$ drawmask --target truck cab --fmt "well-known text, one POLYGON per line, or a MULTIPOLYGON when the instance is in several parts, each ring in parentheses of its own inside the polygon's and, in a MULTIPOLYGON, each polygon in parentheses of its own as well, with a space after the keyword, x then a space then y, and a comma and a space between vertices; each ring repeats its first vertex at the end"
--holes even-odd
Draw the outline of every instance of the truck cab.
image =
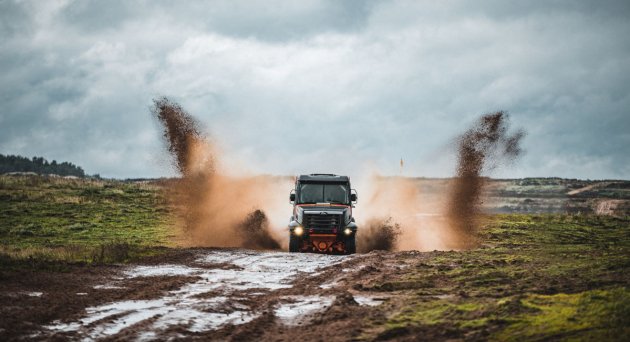
POLYGON ((296 177, 295 187, 290 194, 290 201, 293 205, 293 212, 289 223, 290 237, 289 252, 311 252, 352 254, 356 252, 356 238, 357 226, 353 217, 353 208, 357 201, 357 192, 351 188, 350 177, 331 174, 309 174, 296 177))

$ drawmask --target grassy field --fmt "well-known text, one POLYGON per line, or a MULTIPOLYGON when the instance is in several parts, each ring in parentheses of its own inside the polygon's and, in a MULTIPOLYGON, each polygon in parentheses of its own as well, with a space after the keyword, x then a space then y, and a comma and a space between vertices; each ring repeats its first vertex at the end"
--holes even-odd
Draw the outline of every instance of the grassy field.
POLYGON ((171 246, 173 221, 164 196, 164 190, 160 187, 138 183, 110 182, 75 179, 71 180, 48 177, 0 177, 0 266, 3 271, 29 268, 57 270, 66 268, 68 262, 123 262, 139 256, 160 252, 159 246, 171 246))
POLYGON ((504 341, 533 340, 592 340, 596 339, 626 341, 630 338, 630 220, 626 218, 561 214, 557 215, 488 215, 485 219, 485 247, 469 251, 433 252, 421 254, 423 261, 418 267, 407 269, 401 279, 375 284, 372 289, 385 293, 406 290, 409 296, 403 302, 391 302, 381 308, 389 319, 371 322, 373 328, 372 333, 380 338, 426 333, 427 327, 440 328, 455 338, 465 338, 504 341))
MULTIPOLYGON (((363 286, 356 291, 377 291, 394 298, 372 309, 382 314, 364 318, 369 328, 362 331, 362 338, 381 340, 428 336, 505 341, 532 340, 630 340, 630 218, 625 214, 614 216, 593 215, 586 211, 579 214, 496 214, 483 216, 482 247, 474 250, 398 254, 400 258, 413 258, 421 261, 417 266, 404 268, 397 277, 363 286)), ((124 262, 143 256, 164 252, 175 246, 174 215, 168 205, 164 188, 146 183, 112 182, 36 177, 0 177, 0 272, 32 271, 62 271, 71 269, 73 263, 124 262)), ((553 198, 549 193, 571 199, 601 200, 592 193, 626 199, 627 186, 620 183, 583 183, 571 185, 533 183, 529 181, 511 181, 494 189, 507 197, 536 200, 553 198), (594 184, 592 188, 568 196, 571 189, 581 189, 594 184)))

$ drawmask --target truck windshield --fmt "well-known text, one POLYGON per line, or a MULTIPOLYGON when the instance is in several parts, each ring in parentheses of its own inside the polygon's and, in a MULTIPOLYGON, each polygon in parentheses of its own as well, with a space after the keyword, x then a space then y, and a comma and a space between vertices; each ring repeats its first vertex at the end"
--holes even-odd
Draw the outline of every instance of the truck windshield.
POLYGON ((299 194, 298 199, 299 203, 329 203, 348 204, 349 200, 349 192, 348 185, 336 183, 331 184, 319 183, 299 183, 299 194))

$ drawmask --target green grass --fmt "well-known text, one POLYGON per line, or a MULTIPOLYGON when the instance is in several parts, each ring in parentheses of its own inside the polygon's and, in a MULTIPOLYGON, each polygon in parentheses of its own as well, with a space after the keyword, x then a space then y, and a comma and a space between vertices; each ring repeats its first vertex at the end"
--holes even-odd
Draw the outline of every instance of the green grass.
POLYGON ((500 341, 512 341, 554 339, 572 340, 576 341, 602 339, 608 341, 614 340, 623 341, 630 337, 630 292, 625 288, 617 288, 607 291, 593 290, 575 294, 539 295, 531 295, 521 301, 522 305, 531 309, 527 314, 519 314, 504 318, 511 323, 507 328, 492 335, 490 339, 500 341))
POLYGON ((407 298, 401 305, 391 303, 380 308, 389 319, 371 322, 372 332, 380 336, 395 336, 403 329, 405 334, 426 333, 429 326, 444 330, 452 337, 503 341, 508 340, 593 340, 605 335, 605 340, 625 341, 630 338, 630 235, 630 219, 603 216, 563 215, 489 215, 484 217, 484 228, 482 235, 485 246, 475 250, 422 253, 422 261, 415 267, 408 268, 401 278, 374 284, 368 290, 397 293, 407 298))
POLYGON ((109 261, 127 261, 141 255, 153 254, 162 246, 170 246, 173 223, 173 218, 169 211, 163 189, 157 186, 119 182, 108 182, 88 180, 71 180, 43 177, 0 177, 0 260, 3 269, 37 268, 54 269, 53 265, 58 261, 76 262, 109 261))

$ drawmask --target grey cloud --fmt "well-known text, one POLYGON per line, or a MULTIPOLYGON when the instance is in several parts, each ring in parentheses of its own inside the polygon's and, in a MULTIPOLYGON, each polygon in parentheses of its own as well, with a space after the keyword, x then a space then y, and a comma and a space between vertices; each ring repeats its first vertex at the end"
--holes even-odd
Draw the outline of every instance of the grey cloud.
POLYGON ((142 9, 137 2, 118 0, 99 1, 97 0, 83 0, 81 1, 73 1, 63 8, 58 15, 58 20, 62 21, 87 33, 98 32, 104 30, 114 30, 119 29, 124 22, 137 16, 142 14, 142 9))
POLYGON ((28 12, 16 2, 9 0, 0 0, 0 42, 5 42, 21 33, 28 32, 32 25, 28 12))
POLYGON ((192 26, 199 30, 216 32, 223 35, 245 38, 250 37, 268 41, 281 41, 289 39, 302 39, 307 36, 325 31, 335 31, 344 32, 355 31, 365 27, 373 1, 350 0, 346 1, 323 0, 291 1, 249 1, 245 2, 225 1, 155 1, 142 3, 125 1, 106 1, 89 0, 72 2, 60 12, 59 19, 87 33, 118 29, 125 23, 153 16, 164 15, 166 25, 181 22, 192 26))
MULTIPOLYGON (((281 41, 289 39, 303 39, 311 35, 328 31, 347 32, 355 31, 365 27, 372 1, 353 1, 315 0, 298 3, 289 1, 270 2, 266 1, 252 1, 245 4, 241 3, 228 2, 227 7, 223 1, 216 12, 215 6, 205 6, 199 11, 200 21, 205 22, 204 30, 237 37, 254 37, 261 40, 272 41, 281 41)), ((200 6, 190 6, 198 9, 200 6)))
POLYGON ((408 175, 449 176, 451 163, 444 146, 479 115, 499 108, 510 111, 515 126, 522 126, 530 132, 524 143, 528 153, 517 169, 505 170, 500 176, 555 176, 593 178, 630 178, 630 157, 623 147, 629 144, 630 72, 630 28, 627 2, 527 2, 514 4, 499 1, 421 2, 414 1, 360 2, 332 1, 236 3, 232 1, 196 2, 113 2, 71 1, 65 6, 44 11, 39 2, 4 2, 0 2, 0 45, 0 153, 42 155, 50 159, 68 160, 86 167, 86 172, 118 177, 159 176, 170 172, 153 162, 161 146, 148 109, 152 98, 162 94, 171 96, 204 121, 224 148, 226 163, 244 164, 257 172, 289 174, 314 171, 356 174, 370 167, 384 173, 398 173, 398 159, 404 158, 408 175))

